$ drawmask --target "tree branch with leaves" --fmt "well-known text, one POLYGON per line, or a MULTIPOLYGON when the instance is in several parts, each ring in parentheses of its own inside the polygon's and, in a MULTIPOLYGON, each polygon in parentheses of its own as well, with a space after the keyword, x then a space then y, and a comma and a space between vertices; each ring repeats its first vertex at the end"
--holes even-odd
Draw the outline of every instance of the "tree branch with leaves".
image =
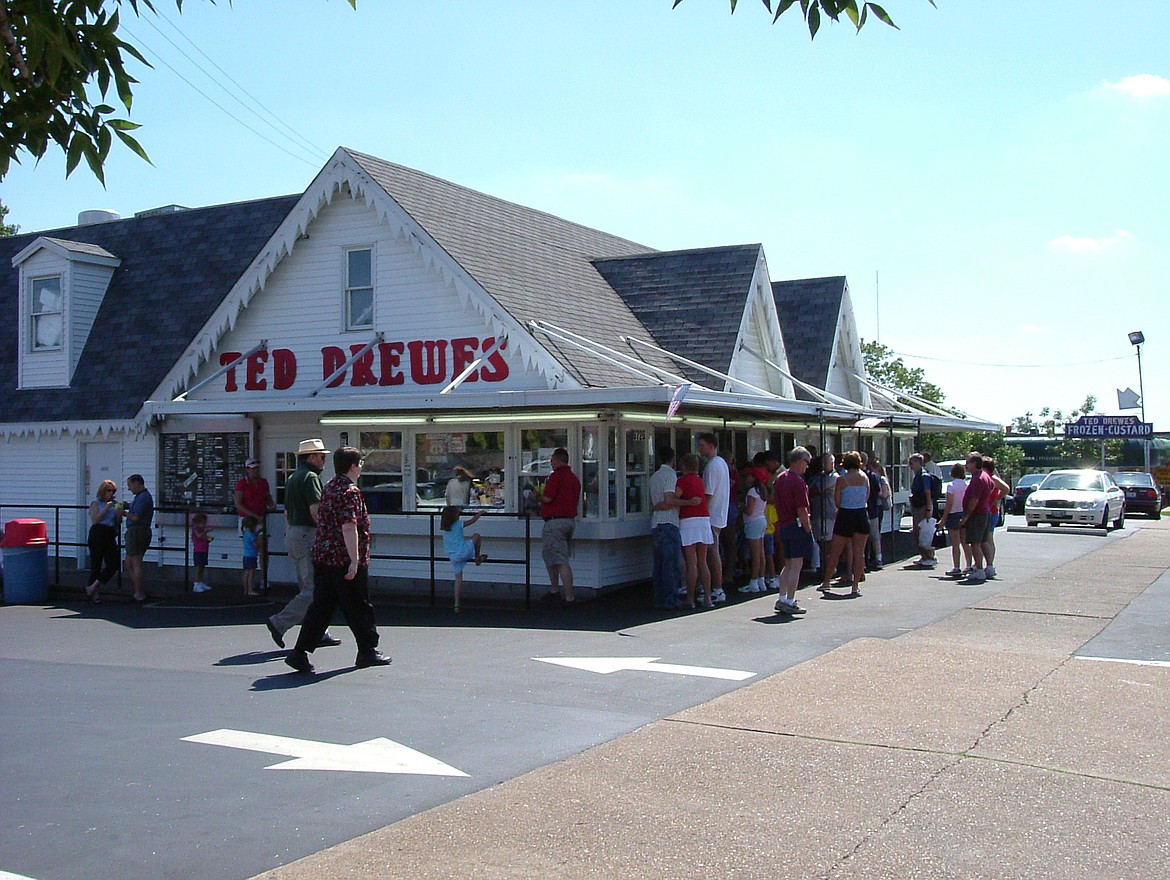
MULTIPOLYGON (((138 82, 125 68, 130 58, 151 67, 139 50, 119 37, 122 12, 155 13, 155 0, 1 0, 0 5, 0 43, 4 50, 4 62, 0 69, 0 180, 6 176, 11 166, 25 152, 39 161, 53 144, 66 154, 66 175, 70 176, 82 160, 104 186, 104 165, 115 138, 149 163, 149 155, 131 132, 141 127, 123 116, 106 100, 116 100, 128 115, 133 103, 133 87, 138 82)), ((175 0, 181 13, 183 0, 175 0)), ((357 0, 346 0, 355 9, 357 0)))
MULTIPOLYGON (((776 23, 780 17, 794 7, 798 8, 803 17, 810 32, 810 38, 815 38, 824 18, 837 23, 844 15, 859 32, 871 16, 891 27, 898 29, 896 24, 882 6, 876 3, 854 0, 768 0, 762 0, 763 5, 769 14, 773 15, 772 24, 776 23)), ((729 0, 732 14, 736 11, 738 0, 729 0)), ((674 0, 672 8, 677 8, 684 0, 674 0)), ((936 6, 935 0, 927 0, 932 7, 936 6)))

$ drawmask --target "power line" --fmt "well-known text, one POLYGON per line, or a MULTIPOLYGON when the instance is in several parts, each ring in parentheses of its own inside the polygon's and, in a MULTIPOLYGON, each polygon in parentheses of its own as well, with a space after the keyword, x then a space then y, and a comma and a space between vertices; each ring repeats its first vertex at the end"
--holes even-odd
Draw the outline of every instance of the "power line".
POLYGON ((939 358, 901 352, 893 351, 891 353, 900 357, 957 365, 972 366, 992 368, 1029 369, 1039 369, 1060 368, 1098 364, 1125 360, 1129 360, 1129 356, 1120 356, 1109 358, 1076 362, 1054 363, 1020 364, 989 363, 939 358))
MULTIPOLYGON (((325 151, 307 139, 285 122, 245 88, 204 51, 170 19, 159 10, 157 15, 165 22, 244 95, 261 111, 273 120, 290 135, 315 154, 324 155, 325 151)), ((189 56, 151 21, 148 17, 145 21, 182 54, 214 82, 214 77, 189 56)), ((242 105, 242 101, 221 84, 217 83, 230 95, 242 105)))
POLYGON ((263 140, 295 159, 314 168, 318 168, 319 164, 294 153, 285 147, 260 132, 234 114, 189 80, 178 70, 122 24, 121 30, 126 32, 128 36, 145 49, 179 78, 225 114, 263 140))

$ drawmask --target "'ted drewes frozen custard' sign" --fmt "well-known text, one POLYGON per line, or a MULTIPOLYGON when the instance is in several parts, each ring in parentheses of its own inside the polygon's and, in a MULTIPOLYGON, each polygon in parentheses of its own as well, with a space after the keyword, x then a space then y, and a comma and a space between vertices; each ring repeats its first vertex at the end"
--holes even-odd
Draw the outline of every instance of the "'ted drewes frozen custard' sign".
POLYGON ((1142 422, 1135 416, 1121 416, 1087 415, 1079 418, 1076 422, 1065 423, 1065 438, 1097 438, 1101 439, 1120 438, 1148 438, 1153 436, 1153 423, 1142 422))
MULTIPOLYGON (((495 338, 462 337, 452 339, 378 342, 329 382, 328 388, 346 385, 357 387, 369 386, 382 387, 408 385, 426 386, 449 382, 486 353, 482 364, 469 375, 465 382, 501 382, 509 376, 509 368, 502 353, 507 347, 506 342, 497 348, 495 338)), ((302 366, 291 348, 260 349, 225 373, 225 392, 284 390, 291 389, 297 381, 302 366)), ((333 375, 364 348, 366 344, 354 344, 347 349, 337 346, 325 346, 320 349, 320 358, 304 376, 305 380, 318 384, 333 375)), ((222 352, 219 359, 221 367, 241 359, 241 352, 222 352)))

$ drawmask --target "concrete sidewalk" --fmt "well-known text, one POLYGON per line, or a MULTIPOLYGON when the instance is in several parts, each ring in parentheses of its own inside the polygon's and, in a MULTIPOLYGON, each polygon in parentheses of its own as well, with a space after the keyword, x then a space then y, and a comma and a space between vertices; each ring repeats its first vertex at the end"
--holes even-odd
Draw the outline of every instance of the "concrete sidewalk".
POLYGON ((1170 667, 1079 660, 1073 655, 1170 567, 1170 529, 1151 526, 950 618, 891 640, 863 639, 572 758, 382 829, 261 876, 267 880, 316 880, 323 876, 350 878, 828 878, 1170 878, 1170 667))

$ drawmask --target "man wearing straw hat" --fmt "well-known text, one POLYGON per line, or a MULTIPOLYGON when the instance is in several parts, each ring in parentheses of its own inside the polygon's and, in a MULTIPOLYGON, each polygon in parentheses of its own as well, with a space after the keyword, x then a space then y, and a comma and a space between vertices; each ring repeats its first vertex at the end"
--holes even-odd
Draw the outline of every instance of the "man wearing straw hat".
MULTIPOLYGON (((323 492, 320 476, 329 452, 320 438, 301 440, 297 451, 298 468, 286 481, 285 494, 286 544, 290 559, 295 563, 299 592, 282 610, 268 619, 267 626, 274 642, 281 648, 285 647, 283 637, 288 630, 302 623, 306 612, 312 602, 314 579, 311 553, 318 517, 318 510, 323 492)), ((326 632, 318 646, 334 646, 340 644, 340 640, 326 632)))

